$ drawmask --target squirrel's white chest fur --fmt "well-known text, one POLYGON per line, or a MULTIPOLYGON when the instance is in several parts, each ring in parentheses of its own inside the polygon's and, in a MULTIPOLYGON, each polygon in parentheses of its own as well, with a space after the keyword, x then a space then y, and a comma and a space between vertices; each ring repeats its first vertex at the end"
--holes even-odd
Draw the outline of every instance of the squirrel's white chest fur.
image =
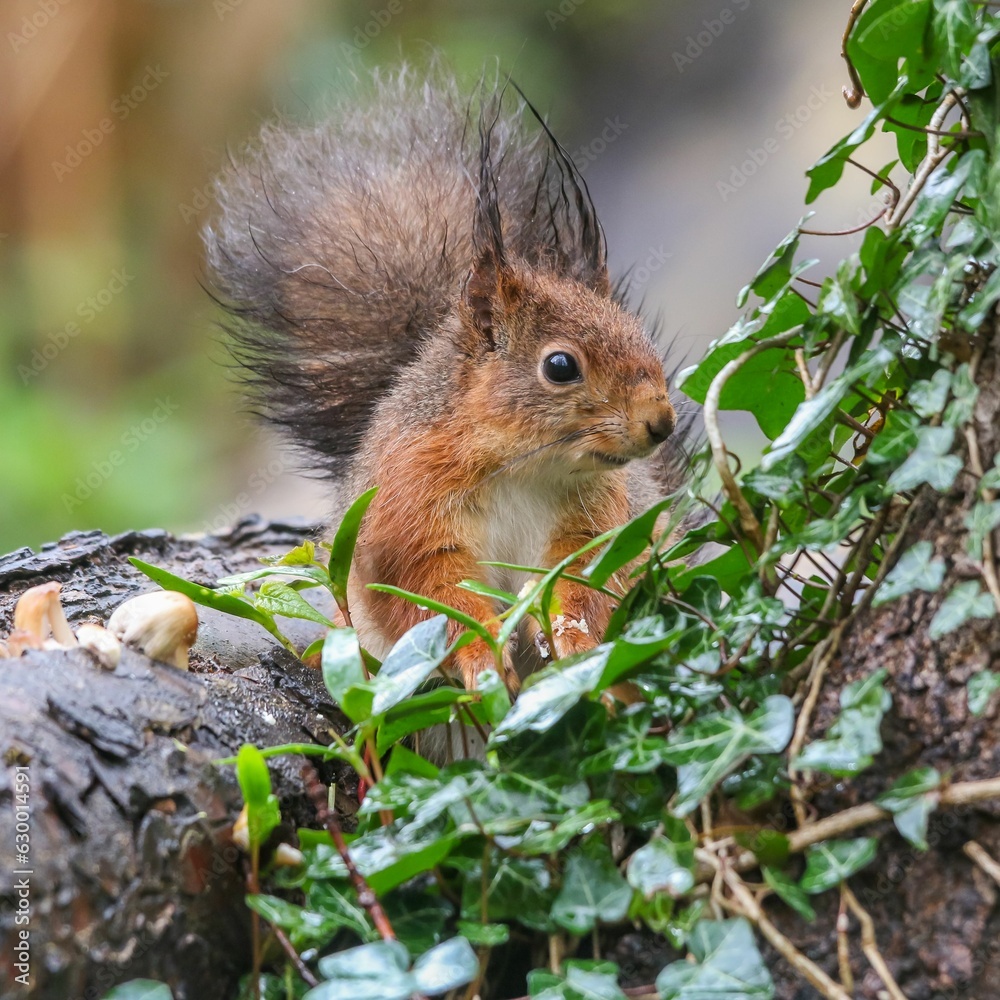
MULTIPOLYGON (((481 534, 484 560, 547 568, 545 559, 546 551, 565 509, 565 492, 539 476, 505 476, 491 483, 482 510, 481 534)), ((487 582, 517 594, 528 575, 494 567, 487 567, 487 582)))

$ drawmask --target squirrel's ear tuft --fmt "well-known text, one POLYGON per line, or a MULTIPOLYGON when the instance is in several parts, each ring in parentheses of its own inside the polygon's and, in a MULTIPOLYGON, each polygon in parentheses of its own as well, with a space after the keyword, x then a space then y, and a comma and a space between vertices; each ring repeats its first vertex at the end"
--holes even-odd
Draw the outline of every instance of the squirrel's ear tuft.
POLYGON ((497 346, 494 315, 499 309, 505 285, 509 284, 510 275, 505 256, 496 171, 493 166, 491 148, 497 116, 489 123, 484 113, 480 119, 480 160, 479 181, 472 231, 475 259, 465 289, 465 298, 477 331, 485 340, 489 351, 495 350, 497 346))

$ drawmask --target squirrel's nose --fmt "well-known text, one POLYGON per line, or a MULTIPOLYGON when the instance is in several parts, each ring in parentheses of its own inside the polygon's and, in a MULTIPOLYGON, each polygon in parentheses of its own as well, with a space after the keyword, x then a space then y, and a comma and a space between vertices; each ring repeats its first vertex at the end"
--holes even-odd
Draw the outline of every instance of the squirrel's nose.
POLYGON ((668 401, 664 403, 646 422, 647 430, 652 441, 658 445, 667 439, 674 430, 676 419, 674 410, 668 401))

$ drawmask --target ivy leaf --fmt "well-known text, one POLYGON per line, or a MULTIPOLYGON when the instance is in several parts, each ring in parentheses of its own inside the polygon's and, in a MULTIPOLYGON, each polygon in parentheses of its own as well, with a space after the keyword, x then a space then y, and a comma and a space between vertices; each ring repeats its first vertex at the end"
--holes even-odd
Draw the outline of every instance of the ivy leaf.
POLYGON ((105 994, 102 1000, 173 1000, 173 994, 169 987, 165 984, 145 979, 136 979, 115 987, 105 994))
POLYGON ((806 852, 807 866, 800 882, 801 887, 807 894, 818 894, 836 886, 870 863, 876 857, 878 841, 876 837, 863 837, 850 840, 833 840, 810 846, 806 852))
POLYGON ((883 581, 873 601, 873 606, 880 606, 916 590, 935 592, 940 588, 945 576, 945 567, 942 559, 933 557, 933 544, 928 541, 922 541, 915 544, 901 556, 896 565, 883 581))
POLYGON ((775 996, 773 983, 755 942, 752 931, 745 919, 715 921, 701 920, 689 935, 689 947, 697 962, 678 961, 666 966, 657 977, 656 987, 664 1000, 771 1000, 775 996))
POLYGON ((982 716, 986 711, 993 694, 1000 689, 1000 673, 988 670, 983 670, 971 676, 967 683, 967 692, 969 711, 976 717, 982 716))
POLYGON ((457 924, 458 932, 473 945, 479 947, 493 948, 505 944, 510 938, 510 926, 503 923, 476 923, 460 919, 457 924))
POLYGON ((596 688, 612 649, 611 643, 597 646, 592 650, 569 657, 535 675, 538 679, 522 691, 501 723, 491 734, 491 743, 503 743, 517 733, 527 731, 546 732, 583 697, 596 688))
POLYGON ((914 770, 898 779, 888 790, 876 798, 876 804, 891 812, 898 832, 913 845, 922 850, 928 849, 926 835, 929 817, 937 805, 937 796, 933 794, 940 785, 940 775, 933 767, 925 766, 914 770))
POLYGON ((761 868, 765 881, 778 897, 797 912, 807 921, 812 922, 816 916, 815 910, 809 902, 807 894, 797 883, 786 874, 778 869, 766 865, 761 868))
POLYGON ((694 887, 693 844, 679 844, 664 836, 654 836, 649 842, 635 852, 629 859, 627 867, 627 880, 630 885, 648 899, 659 893, 664 892, 675 898, 682 896, 694 887))
POLYGON ((688 815, 715 785, 753 753, 778 753, 785 748, 791 736, 794 723, 794 710, 790 699, 781 695, 772 695, 754 712, 746 718, 734 709, 728 709, 695 721, 671 733, 663 758, 665 762, 675 765, 678 771, 677 795, 672 805, 672 811, 679 816, 688 815))
POLYGON ((841 713, 830 727, 827 739, 812 741, 795 760, 795 767, 800 770, 819 770, 839 776, 852 776, 872 765, 874 756, 882 750, 880 727, 884 714, 891 705, 891 697, 883 686, 888 673, 882 668, 869 677, 845 686, 840 695, 841 713))
POLYGON ((928 636, 932 639, 938 639, 960 627, 970 619, 991 619, 996 612, 994 601, 988 593, 984 593, 976 580, 956 584, 945 598, 932 619, 928 629, 928 636))
POLYGON ((970 50, 976 38, 978 28, 972 6, 965 0, 933 0, 932 28, 935 45, 935 55, 943 61, 949 75, 956 82, 962 78, 962 55, 970 50))
POLYGON ((909 388, 906 398, 908 403, 919 416, 926 418, 930 418, 939 414, 944 410, 952 384, 952 374, 949 370, 942 368, 934 372, 930 380, 918 380, 909 388))
POLYGON ((412 976, 417 992, 431 996, 436 996, 451 991, 472 981, 478 973, 478 960, 470 944, 464 937, 456 936, 430 949, 415 962, 412 971, 412 976))
POLYGON ((600 921, 612 923, 623 918, 628 910, 632 895, 630 887, 622 877, 604 840, 599 837, 591 837, 568 855, 562 887, 551 910, 552 920, 573 934, 586 934, 600 921))
POLYGON ((831 380, 812 398, 799 405, 792 418, 761 461, 761 468, 765 471, 769 470, 804 444, 807 437, 821 426, 841 404, 852 383, 884 369, 893 361, 894 354, 886 345, 881 345, 866 353, 839 376, 831 380))
POLYGON ((529 994, 532 1000, 626 1000, 626 996, 618 985, 618 967, 609 962, 583 962, 579 960, 567 961, 565 977, 540 970, 533 970, 528 977, 529 994))
POLYGON ((410 953, 400 941, 387 940, 369 943, 320 958, 319 971, 327 980, 307 992, 303 1000, 407 1000, 416 989, 414 979, 408 970, 410 953))
POLYGON ((964 524, 968 531, 967 544, 967 550, 974 559, 981 560, 983 543, 987 535, 1000 525, 1000 500, 987 501, 979 500, 966 515, 964 524))
POLYGON ((906 91, 908 81, 904 76, 880 104, 874 107, 867 117, 850 135, 836 143, 807 173, 810 182, 805 201, 810 204, 825 190, 835 185, 841 178, 847 158, 874 134, 876 123, 887 115, 906 91))

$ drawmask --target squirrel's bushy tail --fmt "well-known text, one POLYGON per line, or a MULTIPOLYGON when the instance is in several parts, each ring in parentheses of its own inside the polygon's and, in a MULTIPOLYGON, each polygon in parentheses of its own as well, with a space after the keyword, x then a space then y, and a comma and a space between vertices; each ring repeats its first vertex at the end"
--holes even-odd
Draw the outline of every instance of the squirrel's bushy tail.
POLYGON ((359 99, 319 125, 266 125, 256 143, 240 153, 215 184, 220 213, 205 231, 211 288, 233 315, 234 354, 256 385, 268 416, 286 426, 334 472, 357 449, 375 406, 455 304, 472 262, 476 208, 487 195, 499 206, 505 248, 530 263, 585 280, 604 262, 603 238, 583 181, 542 124, 526 125, 523 105, 500 88, 481 84, 479 101, 464 97, 453 79, 438 67, 426 76, 405 68, 390 76, 377 76, 359 99))

